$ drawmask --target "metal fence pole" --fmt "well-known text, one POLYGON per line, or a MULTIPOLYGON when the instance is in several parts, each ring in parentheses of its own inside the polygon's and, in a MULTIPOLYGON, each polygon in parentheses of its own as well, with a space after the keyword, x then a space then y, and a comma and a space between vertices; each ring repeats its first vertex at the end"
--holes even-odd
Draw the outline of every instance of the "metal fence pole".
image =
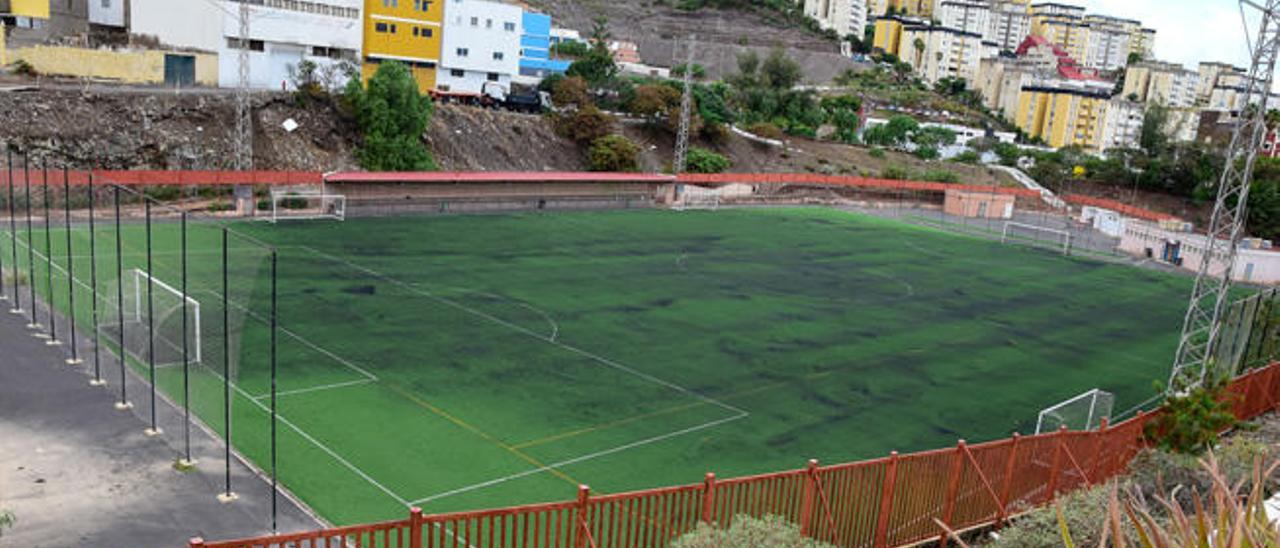
POLYGON ((818 460, 812 459, 807 462, 804 477, 804 484, 802 493, 799 524, 801 535, 807 537, 812 535, 812 517, 814 510, 817 493, 817 474, 818 460))
POLYGON ((69 365, 78 365, 83 362, 79 357, 77 345, 77 333, 75 299, 74 255, 73 250, 69 175, 68 168, 64 165, 63 172, 64 202, 64 219, 66 247, 68 286, 68 310, 70 357, 65 361, 69 365))
POLYGON ((92 341, 94 377, 90 384, 94 386, 101 386, 106 384, 101 374, 101 355, 100 348, 101 344, 99 306, 99 293, 96 251, 95 193, 94 176, 91 167, 87 183, 90 243, 90 254, 91 316, 93 335, 92 341))
POLYGON ((8 208, 10 229, 12 285, 13 300, 9 311, 14 314, 23 314, 21 306, 18 277, 19 266, 18 257, 18 249, 16 200, 14 183, 13 152, 11 148, 7 152, 8 175, 8 208))
MULTIPOLYGON (((952 527, 952 519, 960 485, 966 449, 965 440, 959 440, 956 447, 948 482, 941 519, 942 523, 947 527, 952 527)), ((938 543, 943 548, 947 547, 950 535, 944 530, 939 536, 938 543)))
POLYGON ((1015 466, 1021 435, 1015 431, 1012 436, 1012 440, 1008 458, 1005 469, 1004 479, 1004 483, 999 501, 1000 505, 999 516, 996 526, 999 527, 1008 519, 1008 511, 1014 475, 1015 466))
MULTIPOLYGON (((0 301, 7 301, 9 298, 5 291, 5 282, 3 265, 4 261, 3 253, 0 253, 0 301)), ((12 166, 12 151, 8 150, 6 156, 6 164, 7 176, 6 180, 11 188, 12 184, 13 171, 12 166)), ((14 270, 15 274, 12 286, 16 287, 17 283, 16 274, 16 262, 10 265, 10 270, 14 270)), ((12 195, 10 194, 8 203, 10 211, 10 218, 12 218, 12 195)))
POLYGON ((713 523, 714 518, 715 498, 716 477, 714 473, 708 472, 705 477, 704 481, 702 515, 702 522, 709 525, 713 523))
POLYGON ((33 330, 37 330, 41 328, 37 318, 36 291, 33 227, 31 207, 32 197, 30 179, 29 154, 24 152, 24 186, 26 197, 26 215, 28 270, 28 281, 31 312, 31 319, 27 327, 33 330))
POLYGON ((146 300, 147 311, 148 349, 148 378, 150 386, 150 407, 149 412, 150 426, 145 432, 149 437, 162 433, 157 424, 157 394, 155 348, 154 307, 154 284, 152 210, 150 199, 143 195, 145 222, 147 299, 146 300))
POLYGON ((181 304, 182 310, 181 318, 182 336, 183 384, 184 438, 184 465, 189 466, 196 464, 191 455, 191 430, 189 360, 189 336, 188 275, 187 238, 187 214, 184 209, 180 214, 180 251, 181 275, 180 286, 182 298, 181 304))
POLYGON ((121 188, 117 185, 113 185, 115 228, 115 249, 117 280, 117 318, 119 334, 119 364, 120 386, 120 401, 116 403, 116 408, 122 410, 131 408, 132 404, 127 400, 127 391, 126 372, 128 352, 126 338, 126 328, 124 318, 124 296, 123 291, 124 273, 120 194, 121 188))
POLYGON ((895 450, 890 455, 882 485, 882 490, 874 543, 875 548, 882 548, 887 546, 888 538, 887 534, 893 507, 899 459, 899 455, 895 450))
POLYGON ((231 477, 231 433, 232 427, 231 418, 230 355, 230 338, 231 334, 229 316, 228 249, 229 230, 224 226, 221 231, 221 244, 222 308, 223 337, 222 341, 223 359, 223 367, 224 439, 224 492, 220 496, 220 500, 227 502, 233 500, 237 497, 232 490, 231 477))
POLYGON ((271 531, 278 531, 278 473, 277 420, 277 340, 278 314, 277 285, 278 263, 278 251, 272 248, 270 256, 270 284, 271 289, 270 320, 270 388, 271 396, 270 400, 271 420, 270 428, 271 456, 271 531))
POLYGON ((57 322, 54 316, 55 306, 53 279, 53 273, 51 223, 51 213, 50 192, 47 160, 42 165, 42 180, 45 246, 46 278, 46 288, 48 292, 46 300, 49 334, 46 344, 52 346, 59 345, 56 326, 57 322))

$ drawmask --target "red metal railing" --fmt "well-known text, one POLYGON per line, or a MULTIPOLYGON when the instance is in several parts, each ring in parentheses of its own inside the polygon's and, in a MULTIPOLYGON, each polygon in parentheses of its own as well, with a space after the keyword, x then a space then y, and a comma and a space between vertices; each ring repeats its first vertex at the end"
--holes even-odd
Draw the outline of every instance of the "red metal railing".
MULTIPOLYGON (((962 441, 956 447, 824 467, 812 460, 805 469, 720 480, 709 473, 702 483, 593 497, 584 485, 574 501, 425 516, 416 507, 405 520, 285 535, 212 543, 193 538, 190 547, 223 548, 369 546, 406 548, 661 547, 703 523, 728 524, 736 515, 777 515, 799 524, 805 535, 841 546, 878 548, 948 540, 941 523, 953 531, 1000 524, 1013 515, 1052 501, 1058 494, 1105 481, 1123 472, 1144 444, 1143 428, 1156 414, 1141 414, 1129 420, 1089 432, 1061 431, 970 445, 962 441)), ((1237 419, 1250 419, 1277 408, 1280 401, 1280 364, 1273 364, 1236 378, 1227 389, 1237 419)))

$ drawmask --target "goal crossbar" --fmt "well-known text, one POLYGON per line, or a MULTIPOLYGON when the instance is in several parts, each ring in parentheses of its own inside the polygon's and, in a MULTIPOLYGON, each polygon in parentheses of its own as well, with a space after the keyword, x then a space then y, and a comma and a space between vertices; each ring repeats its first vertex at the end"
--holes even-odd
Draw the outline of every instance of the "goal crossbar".
POLYGON ((201 303, 188 295, 184 296, 182 291, 155 277, 144 270, 135 268, 133 272, 134 278, 134 294, 135 306, 133 315, 135 322, 142 322, 145 303, 144 286, 154 289, 158 289, 172 295, 191 309, 190 317, 192 332, 192 363, 203 363, 201 333, 201 303))
POLYGON ((1038 434, 1044 431, 1046 417, 1056 418, 1066 423, 1067 419, 1059 413, 1063 410, 1074 408, 1084 412, 1083 429, 1090 429, 1103 418, 1110 416, 1114 402, 1114 394, 1096 388, 1041 410, 1037 418, 1036 433, 1038 434))
POLYGON ((306 190, 302 191, 271 191, 271 223, 288 220, 313 220, 318 219, 345 220, 346 196, 322 191, 306 190))
MULTIPOLYGON (((1011 241, 1019 242, 1042 243, 1038 238, 1033 238, 1019 237, 1015 234, 1011 234, 1011 229, 1020 229, 1036 233, 1051 234, 1057 236, 1060 241, 1062 254, 1066 255, 1070 254, 1073 236, 1069 231, 1045 227, 1012 221, 1006 221, 1004 224, 1001 239, 1001 243, 1008 243, 1011 241)), ((1058 242, 1054 242, 1054 248, 1058 246, 1058 242)))

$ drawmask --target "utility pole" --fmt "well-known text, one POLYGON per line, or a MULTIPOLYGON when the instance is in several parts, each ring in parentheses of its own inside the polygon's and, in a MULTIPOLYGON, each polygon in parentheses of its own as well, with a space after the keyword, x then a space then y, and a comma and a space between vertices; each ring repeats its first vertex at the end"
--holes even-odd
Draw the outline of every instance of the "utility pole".
POLYGON ((684 86, 681 106, 679 127, 672 166, 672 173, 677 175, 685 171, 689 142, 689 137, 691 114, 693 103, 692 93, 693 89, 693 62, 695 57, 696 43, 696 35, 691 35, 688 42, 687 60, 684 66, 683 85, 684 86))
MULTIPOLYGON (((238 84, 235 97, 236 107, 234 146, 235 170, 244 172, 251 171, 253 167, 253 146, 251 100, 249 92, 250 76, 250 7, 248 2, 242 0, 239 4, 238 17, 239 21, 238 84)), ((251 216, 256 212, 256 206, 253 202, 252 188, 246 180, 243 184, 237 185, 234 191, 236 200, 241 208, 240 215, 251 216)))
POLYGON ((1205 250, 1190 300, 1168 386, 1169 394, 1183 393, 1200 386, 1208 376, 1235 373, 1221 368, 1230 364, 1216 364, 1217 350, 1224 314, 1229 303, 1232 276, 1240 240, 1244 235, 1249 192, 1258 151, 1266 131, 1266 114, 1280 47, 1280 0, 1262 0, 1262 5, 1252 0, 1239 0, 1242 16, 1246 7, 1261 11, 1260 24, 1254 39, 1250 40, 1247 25, 1244 33, 1250 49, 1251 61, 1241 114, 1226 155, 1214 210, 1207 228, 1205 250))

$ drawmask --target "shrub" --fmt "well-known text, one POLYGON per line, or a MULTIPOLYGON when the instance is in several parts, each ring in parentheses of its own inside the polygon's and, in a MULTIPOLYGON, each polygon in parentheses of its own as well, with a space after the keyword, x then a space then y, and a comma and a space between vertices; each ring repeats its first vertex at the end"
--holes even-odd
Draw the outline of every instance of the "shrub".
POLYGON ((735 516, 729 528, 723 529, 700 523, 695 530, 675 540, 672 544, 672 548, 828 548, 828 544, 803 537, 800 533, 799 527, 778 516, 767 516, 762 519, 744 515, 735 516))
POLYGON ((768 122, 759 122, 749 126, 746 131, 760 137, 768 139, 779 140, 783 139, 784 135, 783 131, 777 126, 768 122))
POLYGON ((959 178, 954 172, 938 169, 940 170, 929 170, 924 173, 923 178, 924 180, 932 182, 951 183, 960 183, 959 178))
POLYGON ((551 90, 552 100, 557 106, 579 105, 580 106, 590 103, 590 99, 588 93, 588 84, 584 78, 576 76, 571 77, 560 77, 553 82, 551 90))
POLYGON ((344 94, 345 102, 352 107, 363 141, 358 154, 361 166, 370 171, 424 171, 436 169, 436 163, 422 140, 433 113, 433 106, 429 98, 420 93, 417 83, 406 65, 395 61, 380 62, 376 72, 364 88, 359 78, 351 80, 344 94))
POLYGON ((729 169, 731 163, 729 159, 722 155, 706 149, 696 147, 689 149, 686 159, 686 171, 692 173, 721 173, 729 169))
POLYGON ((11 528, 16 521, 16 517, 12 512, 5 510, 0 510, 0 536, 3 536, 4 529, 11 528))
POLYGON ((639 170, 639 156, 640 148, 630 140, 620 135, 608 135, 595 140, 592 144, 588 154, 588 166, 591 171, 604 172, 633 172, 639 170))
POLYGON ((1185 454, 1198 454, 1213 447, 1218 441, 1219 433, 1236 424, 1225 380, 1208 381, 1184 395, 1174 395, 1167 398, 1163 411, 1146 425, 1144 435, 1159 447, 1171 452, 1185 454))
POLYGON ((909 180, 911 177, 910 171, 906 168, 896 165, 890 165, 882 170, 880 176, 882 179, 895 180, 909 180))
POLYGON ((551 52, 554 56, 562 58, 580 58, 585 56, 589 53, 591 49, 590 45, 584 42, 576 41, 566 41, 552 45, 551 52))
POLYGON ((879 147, 874 147, 870 149, 869 154, 872 158, 883 159, 887 156, 886 152, 883 148, 879 147))
POLYGON ((19 59, 12 64, 12 71, 14 74, 32 77, 37 77, 39 74, 36 68, 24 59, 19 59))
POLYGON ((940 154, 937 148, 926 146, 921 146, 916 149, 913 154, 918 158, 924 160, 934 160, 939 158, 940 154))
POLYGON ((981 162, 981 158, 977 152, 970 150, 968 150, 954 157, 955 162, 973 165, 981 162))
POLYGON ((570 139, 581 145, 586 145, 608 135, 612 132, 614 121, 613 117, 594 106, 589 105, 574 111, 557 115, 555 121, 556 133, 563 137, 570 139))
POLYGON ((206 211, 211 212, 218 212, 229 211, 235 208, 234 207, 233 204, 226 202, 213 202, 206 207, 206 211))
POLYGON ((681 100, 681 93, 670 86, 659 84, 646 84, 636 87, 634 96, 628 106, 630 114, 647 118, 655 118, 667 114, 673 110, 678 110, 681 100))
POLYGON ((1078 490, 1061 496, 1053 507, 1039 508, 1013 520, 997 534, 999 539, 989 545, 996 548, 1037 548, 1062 545, 1059 526, 1060 519, 1069 528, 1073 539, 1081 546, 1099 546, 1105 528, 1110 486, 1101 486, 1096 488, 1078 490))

